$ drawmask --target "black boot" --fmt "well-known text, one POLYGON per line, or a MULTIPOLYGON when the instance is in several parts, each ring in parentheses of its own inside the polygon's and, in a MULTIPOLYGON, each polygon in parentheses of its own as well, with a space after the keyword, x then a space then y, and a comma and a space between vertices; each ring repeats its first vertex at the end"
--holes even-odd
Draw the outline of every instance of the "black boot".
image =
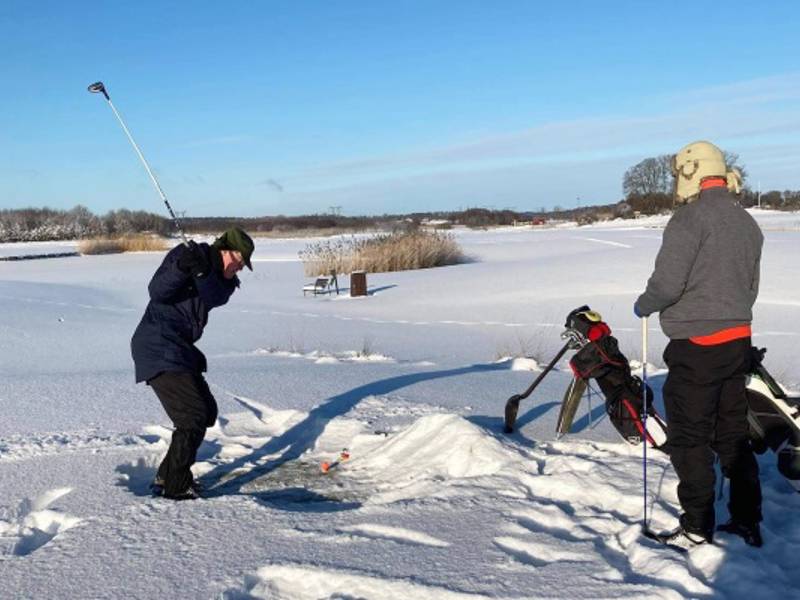
POLYGON ((728 522, 717 526, 717 531, 729 533, 736 535, 742 538, 746 544, 755 547, 762 547, 763 541, 758 523, 749 524, 740 522, 732 518, 728 522))
POLYGON ((199 492, 192 483, 186 488, 176 493, 168 494, 164 492, 163 497, 172 500, 180 501, 187 500, 192 500, 202 498, 199 492))
POLYGON ((153 496, 163 496, 164 492, 164 488, 165 482, 163 478, 157 475, 149 487, 151 492, 153 496))

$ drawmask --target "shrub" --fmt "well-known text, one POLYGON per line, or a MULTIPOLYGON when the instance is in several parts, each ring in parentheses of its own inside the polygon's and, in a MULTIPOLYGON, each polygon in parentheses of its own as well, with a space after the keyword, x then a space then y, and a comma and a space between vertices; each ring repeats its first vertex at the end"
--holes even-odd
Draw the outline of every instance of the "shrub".
POLYGON ((148 235, 131 235, 118 238, 100 238, 81 241, 78 246, 78 251, 82 254, 107 254, 128 252, 151 251, 163 251, 168 249, 168 245, 165 239, 156 236, 148 235))
POLYGON ((418 231, 399 232, 366 238, 341 238, 311 244, 299 253, 306 276, 315 276, 332 272, 345 273, 361 270, 375 273, 436 267, 464 262, 465 256, 456 241, 449 233, 418 231))

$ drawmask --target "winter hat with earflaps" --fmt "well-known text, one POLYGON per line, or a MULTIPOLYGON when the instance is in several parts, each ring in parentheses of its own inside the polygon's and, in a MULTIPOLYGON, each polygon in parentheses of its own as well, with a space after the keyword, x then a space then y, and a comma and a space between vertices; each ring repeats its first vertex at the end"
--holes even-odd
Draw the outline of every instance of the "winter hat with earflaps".
POLYGON ((251 261, 251 257, 254 250, 254 243, 250 236, 239 227, 234 227, 227 230, 218 238, 214 241, 212 245, 219 250, 226 250, 237 251, 241 253, 245 265, 252 271, 251 261))
POLYGON ((719 177, 725 179, 729 190, 738 195, 741 188, 741 175, 738 169, 727 167, 723 153, 717 146, 706 141, 696 141, 682 148, 672 159, 672 171, 674 178, 674 196, 677 203, 687 203, 696 199, 700 192, 700 187, 702 180, 711 177, 719 177))

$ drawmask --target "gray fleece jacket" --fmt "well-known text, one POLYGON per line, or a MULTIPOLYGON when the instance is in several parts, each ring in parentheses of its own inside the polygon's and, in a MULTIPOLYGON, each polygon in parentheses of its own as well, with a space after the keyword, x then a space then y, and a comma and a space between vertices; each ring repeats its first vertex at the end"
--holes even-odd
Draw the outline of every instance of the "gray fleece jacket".
POLYGON ((752 307, 758 294, 761 250, 763 243, 763 236, 755 220, 736 203, 736 198, 724 188, 712 188, 701 192, 698 199, 676 210, 664 231, 662 245, 656 259, 654 271, 648 281, 646 291, 635 301, 638 314, 646 316, 659 311, 662 330, 671 339, 682 339, 710 334, 722 329, 751 323, 752 307))

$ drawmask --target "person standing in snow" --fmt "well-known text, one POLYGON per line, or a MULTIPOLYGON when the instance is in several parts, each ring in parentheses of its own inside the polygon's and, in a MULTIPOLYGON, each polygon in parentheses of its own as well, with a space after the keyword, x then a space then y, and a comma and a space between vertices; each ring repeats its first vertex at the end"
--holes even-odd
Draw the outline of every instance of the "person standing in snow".
POLYGON ((686 547, 712 542, 715 529, 714 498, 715 477, 714 454, 718 455, 723 473, 730 480, 729 521, 716 529, 738 535, 751 545, 760 547, 761 495, 758 466, 749 443, 745 378, 751 367, 751 331, 752 307, 757 297, 763 236, 755 220, 736 203, 741 177, 736 169, 727 169, 722 151, 709 142, 699 141, 685 146, 674 156, 672 164, 677 208, 666 226, 654 269, 644 293, 635 301, 634 311, 639 318, 658 312, 663 333, 670 339, 663 356, 669 371, 663 389, 668 427, 667 450, 679 480, 678 497, 683 512, 677 529, 670 533, 669 542, 686 547))
POLYGON ((251 260, 255 243, 241 228, 230 228, 210 245, 191 241, 173 248, 153 275, 148 287, 150 300, 131 341, 137 383, 144 381, 153 389, 175 427, 168 452, 159 467, 153 486, 154 492, 175 500, 198 498, 198 491, 190 469, 208 428, 214 425, 217 415, 217 404, 202 374, 207 370, 206 358, 194 344, 200 339, 211 309, 224 305, 240 284, 237 274, 245 265, 252 271, 251 260))

